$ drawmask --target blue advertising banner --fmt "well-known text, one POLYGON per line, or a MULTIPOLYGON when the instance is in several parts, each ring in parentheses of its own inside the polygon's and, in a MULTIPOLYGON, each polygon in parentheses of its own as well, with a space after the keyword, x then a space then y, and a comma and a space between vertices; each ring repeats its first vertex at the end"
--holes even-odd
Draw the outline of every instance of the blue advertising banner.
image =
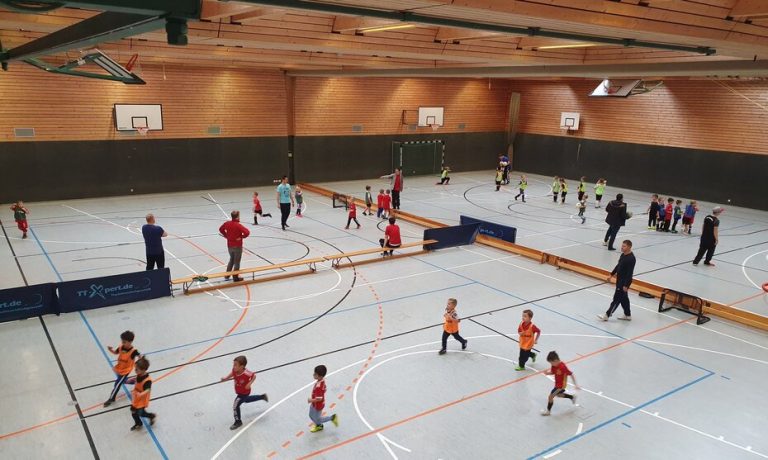
POLYGON ((463 225, 429 229, 424 231, 424 240, 436 240, 439 242, 433 244, 425 245, 425 248, 432 250, 458 246, 469 245, 474 243, 479 231, 480 224, 472 224, 468 225, 463 225))
POLYGON ((57 283, 59 302, 61 312, 70 312, 100 308, 115 305, 157 298, 171 295, 170 284, 170 271, 168 268, 138 272, 103 277, 57 283))
POLYGON ((516 228, 503 225, 474 218, 468 216, 460 215, 460 221, 461 225, 479 223, 480 225, 480 234, 500 239, 511 243, 515 243, 516 235, 516 228))
POLYGON ((0 290, 0 322, 11 321, 49 314, 59 314, 55 290, 56 286, 53 282, 44 284, 0 290))

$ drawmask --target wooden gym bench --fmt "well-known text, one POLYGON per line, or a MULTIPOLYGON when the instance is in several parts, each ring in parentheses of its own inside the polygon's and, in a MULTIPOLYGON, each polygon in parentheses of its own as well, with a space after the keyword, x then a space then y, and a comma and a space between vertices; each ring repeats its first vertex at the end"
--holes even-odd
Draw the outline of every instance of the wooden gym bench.
POLYGON ((325 262, 325 258, 314 258, 310 259, 303 259, 291 262, 262 266, 234 271, 214 273, 204 275, 196 274, 170 281, 173 285, 182 284, 182 289, 185 294, 215 290, 225 287, 235 286, 257 282, 279 279, 315 272, 317 263, 325 262), (192 288, 193 283, 197 282, 201 283, 213 279, 237 276, 251 274, 252 279, 225 284, 210 285, 196 288, 192 288), (289 272, 267 277, 262 277, 257 280, 254 274, 267 271, 283 269, 303 265, 307 265, 307 270, 303 271, 289 272))
MULTIPOLYGON (((340 260, 362 255, 377 254, 381 254, 385 251, 396 250, 428 245, 437 243, 437 240, 423 240, 425 241, 420 241, 402 244, 400 247, 394 248, 374 248, 336 254, 322 257, 324 260, 332 262, 332 268, 339 268, 353 265, 352 262, 342 264, 340 260)), ((398 258, 407 257, 428 252, 428 249, 422 249, 421 251, 411 252, 391 256, 391 258, 398 258)), ((357 263, 368 263, 383 260, 378 258, 363 261, 357 263)))

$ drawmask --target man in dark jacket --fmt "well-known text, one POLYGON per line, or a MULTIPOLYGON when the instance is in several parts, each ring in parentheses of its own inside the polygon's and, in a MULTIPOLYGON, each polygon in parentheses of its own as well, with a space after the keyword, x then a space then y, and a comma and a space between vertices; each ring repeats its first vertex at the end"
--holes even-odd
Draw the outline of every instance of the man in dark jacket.
POLYGON ((632 252, 632 242, 629 240, 624 240, 621 248, 622 254, 619 259, 618 263, 607 279, 609 282, 615 275, 616 279, 616 286, 613 299, 606 313, 597 317, 601 320, 606 322, 612 315, 620 304, 623 309, 624 315, 617 319, 629 321, 631 320, 630 302, 628 296, 628 289, 632 282, 633 273, 636 262, 635 256, 632 252))
POLYGON ((615 200, 609 202, 605 209, 607 213, 605 221, 609 226, 604 238, 603 246, 608 246, 608 250, 615 250, 613 245, 620 227, 624 226, 627 218, 627 211, 626 203, 623 202, 623 194, 618 194, 615 200))

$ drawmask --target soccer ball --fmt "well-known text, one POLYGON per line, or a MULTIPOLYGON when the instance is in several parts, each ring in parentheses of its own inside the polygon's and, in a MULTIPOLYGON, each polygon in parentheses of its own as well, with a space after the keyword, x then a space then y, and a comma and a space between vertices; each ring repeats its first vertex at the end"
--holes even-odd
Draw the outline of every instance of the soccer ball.
POLYGON ((628 211, 626 214, 626 219, 631 219, 633 217, 633 213, 628 211))

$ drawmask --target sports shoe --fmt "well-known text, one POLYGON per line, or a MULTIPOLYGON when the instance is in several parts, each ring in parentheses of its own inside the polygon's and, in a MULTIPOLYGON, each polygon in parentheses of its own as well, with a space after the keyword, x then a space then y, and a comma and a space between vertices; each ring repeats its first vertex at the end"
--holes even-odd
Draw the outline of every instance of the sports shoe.
POLYGON ((608 244, 607 240, 606 242, 605 240, 603 243, 603 246, 607 246, 608 244))
POLYGON ((245 280, 241 277, 234 277, 232 278, 233 282, 239 282, 245 280))
POLYGON ((224 279, 225 281, 229 281, 231 277, 229 276, 225 276, 224 279))
POLYGON ((130 429, 130 431, 135 431, 139 430, 144 426, 141 424, 134 424, 130 429))
POLYGON ((466 350, 468 343, 468 339, 467 341, 466 339, 462 345, 462 350, 466 350))
POLYGON ((112 403, 116 402, 114 400, 110 399, 109 399, 103 403, 103 407, 109 407, 112 403))
POLYGON ((237 421, 232 425, 230 426, 230 430, 235 430, 239 428, 243 425, 242 421, 237 421))
POLYGON ((549 410, 542 410, 541 413, 542 416, 550 416, 551 414, 549 410))
POLYGON ((694 266, 698 266, 698 262, 694 262, 696 261, 692 262, 692 263, 694 266))
POLYGON ((27 234, 28 233, 23 233, 22 239, 26 239, 28 237, 27 234))
POLYGON ((537 353, 531 353, 531 357, 532 363, 535 363, 536 361, 537 353))
POLYGON ((582 217, 582 219, 581 223, 584 224, 586 219, 587 218, 582 217))
POLYGON ((577 405, 576 402, 577 396, 578 395, 574 394, 571 399, 573 405, 577 405))
POLYGON ((345 229, 349 229, 349 226, 345 226, 345 229))
POLYGON ((153 426, 157 417, 157 415, 153 413, 150 418, 150 425, 153 426))
POLYGON ((675 234, 679 232, 676 230, 672 230, 669 232, 674 233, 675 233, 675 234))
POLYGON ((331 419, 332 423, 337 427, 339 426, 338 416, 335 414, 333 414, 331 419))
POLYGON ((608 316, 603 314, 599 314, 598 316, 597 314, 597 318, 602 321, 607 321, 609 317, 608 316))
POLYGON ((714 263, 708 262, 710 263, 706 262, 705 261, 704 265, 714 267, 715 265, 714 263))
POLYGON ((608 246, 610 247, 606 248, 610 251, 614 251, 617 249, 613 247, 608 246))
POLYGON ((616 318, 620 320, 631 321, 631 316, 623 315, 619 316, 616 318))
POLYGON ((323 430, 323 425, 321 424, 319 425, 314 425, 309 431, 313 433, 318 432, 323 430))
POLYGON ((268 395, 266 393, 262 395, 264 396, 263 397, 264 401, 268 403, 269 401, 268 395))
POLYGON ((441 355, 443 355, 447 353, 448 352, 444 349, 440 349, 438 354, 441 355))
POLYGON ((521 366, 519 366, 515 367, 515 370, 518 371, 524 371, 525 369, 525 368, 521 366))

